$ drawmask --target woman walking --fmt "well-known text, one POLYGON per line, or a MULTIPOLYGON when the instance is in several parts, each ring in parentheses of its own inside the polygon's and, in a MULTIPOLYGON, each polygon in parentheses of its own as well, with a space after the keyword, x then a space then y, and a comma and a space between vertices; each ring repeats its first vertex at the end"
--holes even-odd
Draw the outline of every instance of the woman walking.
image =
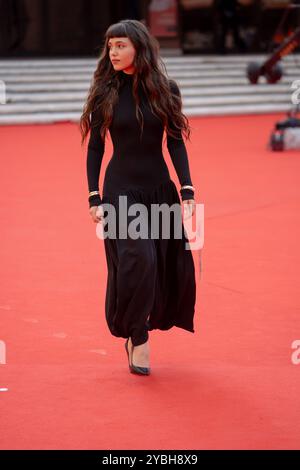
MULTIPOLYGON (((106 30, 104 47, 96 68, 80 122, 83 143, 90 130, 90 135, 87 152, 87 174, 89 194, 88 198, 90 215, 94 222, 104 222, 104 209, 109 203, 114 208, 117 222, 124 214, 119 202, 121 196, 126 198, 128 213, 133 204, 143 204, 147 209, 147 215, 141 215, 143 224, 150 223, 149 214, 154 204, 180 205, 180 198, 174 183, 171 179, 162 151, 162 140, 165 129, 167 134, 167 147, 181 185, 180 194, 186 212, 191 216, 194 212, 195 202, 186 149, 182 136, 182 130, 189 136, 190 132, 188 120, 182 112, 181 94, 175 81, 170 79, 162 69, 163 63, 159 56, 159 44, 142 22, 127 19, 112 25, 106 30), (98 185, 107 129, 109 129, 113 145, 113 154, 106 169, 101 199, 98 185)), ((174 236, 174 219, 172 211, 169 218, 170 238, 163 237, 160 230, 157 238, 111 236, 104 238, 108 274, 105 304, 106 319, 110 331, 114 336, 128 339, 125 344, 130 372, 142 375, 150 375, 149 355, 149 331, 155 329, 166 330, 176 326, 194 333, 193 323, 196 295, 195 272, 192 252, 185 247, 188 243, 181 220, 182 234, 180 238, 174 236)), ((126 229, 133 220, 133 216, 127 215, 126 229)))

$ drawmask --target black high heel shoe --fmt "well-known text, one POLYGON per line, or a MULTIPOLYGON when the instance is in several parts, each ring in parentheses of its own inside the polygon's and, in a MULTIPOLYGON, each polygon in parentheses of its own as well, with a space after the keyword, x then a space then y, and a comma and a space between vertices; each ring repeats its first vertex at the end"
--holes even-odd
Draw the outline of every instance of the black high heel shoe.
POLYGON ((128 347, 129 338, 128 338, 125 343, 125 349, 127 353, 128 358, 129 370, 131 366, 130 362, 130 359, 128 347))
POLYGON ((135 366, 132 362, 132 357, 133 353, 134 345, 132 345, 131 358, 131 363, 130 360, 130 356, 128 348, 129 337, 126 341, 125 346, 126 352, 127 352, 129 367, 131 373, 133 373, 141 375, 150 375, 150 367, 145 367, 135 366))

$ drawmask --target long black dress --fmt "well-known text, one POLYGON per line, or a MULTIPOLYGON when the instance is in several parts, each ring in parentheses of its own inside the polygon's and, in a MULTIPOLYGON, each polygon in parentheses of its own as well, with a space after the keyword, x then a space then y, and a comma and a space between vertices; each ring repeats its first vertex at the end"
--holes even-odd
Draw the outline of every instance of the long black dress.
MULTIPOLYGON (((154 329, 169 330, 173 325, 194 333, 193 321, 195 312, 196 290, 194 262, 191 251, 185 247, 188 242, 182 223, 182 238, 175 238, 172 229, 173 218, 171 213, 171 238, 165 239, 159 233, 159 238, 134 238, 108 237, 104 239, 108 273, 105 304, 106 320, 110 331, 115 337, 131 338, 134 345, 142 344, 148 340, 148 332, 154 329)), ((119 91, 119 99, 113 110, 113 119, 109 129, 113 144, 113 154, 106 169, 102 196, 92 196, 89 200, 89 207, 109 203, 115 207, 117 219, 120 213, 118 196, 127 196, 127 206, 136 203, 144 203, 150 215, 150 204, 180 204, 180 198, 174 182, 170 178, 169 172, 162 151, 162 143, 164 127, 160 119, 152 113, 143 89, 139 87, 140 105, 144 119, 143 137, 140 141, 140 126, 135 113, 135 103, 132 91, 133 75, 121 72, 122 85, 119 91)), ((105 144, 100 135, 100 123, 96 126, 92 127, 87 152, 87 174, 89 191, 98 190, 99 177, 105 144)), ((180 133, 180 141, 167 135, 167 147, 181 185, 192 185, 186 148, 180 133)), ((170 89, 180 97, 180 92, 176 82, 170 80, 170 89)), ((192 193, 187 189, 181 192, 181 200, 192 198, 192 193)), ((92 112, 92 125, 96 116, 92 112)), ((128 223, 133 219, 128 214, 128 223)))

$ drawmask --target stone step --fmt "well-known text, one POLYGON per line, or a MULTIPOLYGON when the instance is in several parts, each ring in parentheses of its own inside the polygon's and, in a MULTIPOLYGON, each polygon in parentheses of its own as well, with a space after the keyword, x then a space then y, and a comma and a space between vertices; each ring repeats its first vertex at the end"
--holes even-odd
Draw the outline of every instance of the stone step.
MULTIPOLYGON (((174 64, 178 64, 183 65, 199 63, 226 63, 224 64, 233 63, 246 63, 254 61, 260 62, 265 60, 271 55, 267 54, 244 54, 242 55, 227 55, 223 56, 209 55, 183 55, 176 57, 166 57, 162 56, 163 62, 169 65, 174 64)), ((37 59, 15 58, 10 59, 0 59, 0 67, 3 66, 23 67, 27 69, 29 67, 38 65, 39 68, 45 67, 78 66, 93 66, 97 63, 98 59, 94 58, 73 58, 37 59)), ((300 53, 295 53, 284 57, 281 62, 291 62, 299 61, 300 53)))
MULTIPOLYGON (((269 85, 263 80, 256 85, 251 85, 246 77, 231 77, 221 76, 202 79, 200 78, 194 79, 174 77, 181 88, 182 94, 183 94, 189 90, 200 93, 203 88, 211 88, 214 92, 218 87, 237 86, 243 87, 248 85, 249 89, 258 90, 258 87, 265 87, 265 90, 271 92, 271 90, 275 92, 280 85, 286 85, 290 86, 295 79, 300 79, 300 76, 295 77, 283 76, 281 80, 276 84, 269 85)), ((89 82, 83 81, 77 81, 75 82, 53 82, 18 83, 6 83, 6 89, 7 93, 27 92, 72 91, 83 91, 87 93, 89 85, 89 82)))
MULTIPOLYGON (((78 74, 83 77, 91 78, 97 64, 91 64, 91 66, 83 66, 65 67, 64 65, 55 67, 49 65, 48 67, 39 67, 35 66, 24 69, 16 66, 0 66, 0 75, 2 79, 12 77, 19 73, 22 73, 22 77, 39 76, 58 74, 60 76, 74 76, 78 74)), ((233 71, 235 75, 239 72, 244 74, 247 66, 250 62, 248 60, 247 62, 238 64, 232 63, 226 63, 204 64, 200 63, 190 64, 194 71, 198 71, 202 73, 212 73, 214 74, 218 71, 225 70, 229 73, 233 71), (234 66, 234 71, 231 70, 234 66)), ((284 71, 286 68, 294 73, 299 72, 299 64, 284 62, 281 65, 284 71)), ((177 75, 184 70, 177 64, 169 65, 167 66, 168 76, 172 73, 177 75)), ((185 64, 183 68, 189 70, 189 66, 185 64)))
MULTIPOLYGON (((194 116, 235 115, 272 113, 285 112, 290 111, 291 107, 289 104, 278 104, 274 105, 268 104, 264 104, 260 105, 243 105, 213 106, 194 108, 185 108, 184 111, 186 115, 191 117, 194 116)), ((0 125, 27 124, 45 123, 67 122, 71 121, 77 123, 80 117, 80 113, 76 112, 62 112, 56 113, 40 113, 20 114, 22 113, 8 115, 4 116, 0 115, 0 125)))
MULTIPOLYGON (((162 57, 169 77, 175 79, 180 86, 183 102, 183 112, 189 116, 194 116, 259 113, 289 111, 292 106, 291 99, 293 91, 291 87, 292 83, 300 79, 299 67, 300 61, 300 53, 284 57, 281 64, 285 74, 277 84, 267 84, 264 78, 260 78, 259 84, 251 85, 246 76, 246 68, 249 62, 255 61, 261 64, 269 56, 260 54, 259 55, 223 56, 194 56, 162 57)), ((60 121, 72 121, 77 122, 80 117, 97 62, 94 58, 30 59, 15 59, 9 60, 0 60, 0 80, 4 81, 6 88, 6 103, 0 105, 0 124, 41 123, 48 123, 60 121)))
MULTIPOLYGON (((289 104, 290 93, 278 93, 276 94, 268 95, 262 94, 253 96, 243 95, 230 95, 226 96, 222 95, 218 96, 196 96, 186 97, 183 103, 183 111, 186 107, 195 108, 199 106, 239 104, 277 104, 275 103, 289 104)), ((83 104, 83 100, 75 101, 70 99, 69 101, 34 102, 30 103, 25 102, 19 103, 10 103, 1 105, 0 110, 1 115, 7 114, 24 113, 50 112, 52 113, 57 112, 78 111, 82 110, 83 104)))
MULTIPOLYGON (((0 73, 0 79, 11 84, 14 83, 32 83, 49 82, 53 83, 62 82, 83 82, 87 84, 91 81, 91 74, 61 74, 57 73, 41 75, 42 74, 36 74, 28 75, 22 74, 22 76, 16 73, 9 76, 0 73)), ((220 71, 203 71, 199 72, 194 70, 193 71, 187 70, 186 71, 181 69, 181 71, 174 74, 168 73, 169 77, 177 80, 181 80, 189 78, 200 79, 207 78, 218 79, 221 71, 226 74, 226 78, 246 77, 246 70, 225 70, 221 69, 220 71)), ((300 78, 299 69, 296 68, 292 69, 288 69, 284 71, 284 76, 288 77, 295 80, 300 78)))
MULTIPOLYGON (((264 95, 267 96, 273 95, 275 96, 279 93, 283 95, 290 96, 292 91, 289 83, 270 86, 264 84, 256 85, 257 86, 249 85, 239 86, 223 85, 222 87, 202 86, 200 90, 198 87, 181 88, 181 92, 184 103, 190 98, 203 97, 210 97, 220 96, 229 97, 237 94, 241 96, 247 95, 252 96, 264 95)), ((87 94, 86 90, 70 91, 49 91, 29 93, 24 92, 22 93, 18 91, 14 92, 11 90, 7 92, 7 103, 35 103, 50 102, 59 100, 60 102, 79 101, 83 101, 87 94)))

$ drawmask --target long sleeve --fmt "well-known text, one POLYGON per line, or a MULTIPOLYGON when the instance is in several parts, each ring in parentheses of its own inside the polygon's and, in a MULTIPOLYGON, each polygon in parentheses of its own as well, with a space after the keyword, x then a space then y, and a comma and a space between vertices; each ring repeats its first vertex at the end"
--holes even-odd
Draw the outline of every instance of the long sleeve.
MULTIPOLYGON (((170 125, 171 129, 175 131, 177 138, 167 135, 167 146, 170 156, 178 177, 181 186, 186 185, 192 185, 189 166, 188 157, 186 148, 181 131, 177 130, 171 121, 170 125)), ((183 189, 181 192, 181 196, 182 200, 193 199, 193 191, 188 189, 183 189)), ((170 79, 170 87, 173 93, 174 93, 181 98, 181 94, 178 86, 176 82, 170 79)))
MULTIPOLYGON (((100 132, 100 128, 102 124, 102 119, 96 126, 95 123, 99 121, 100 115, 99 109, 91 113, 91 125, 90 136, 88 145, 87 150, 86 169, 87 173, 88 187, 89 192, 94 191, 99 191, 99 176, 105 148, 105 143, 101 137, 100 132)), ((100 195, 89 196, 89 207, 101 205, 101 199, 100 195)))

